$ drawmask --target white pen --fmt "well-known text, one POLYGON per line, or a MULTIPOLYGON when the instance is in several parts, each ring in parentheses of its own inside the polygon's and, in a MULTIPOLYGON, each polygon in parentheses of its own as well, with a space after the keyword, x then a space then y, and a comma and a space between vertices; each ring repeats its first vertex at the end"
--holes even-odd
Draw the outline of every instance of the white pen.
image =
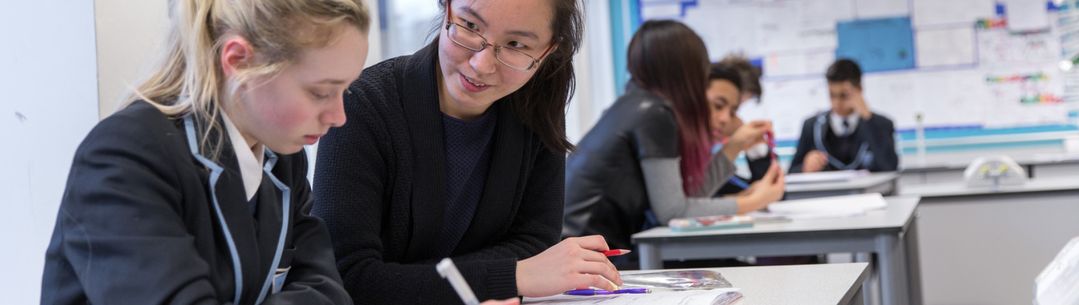
POLYGON ((445 258, 436 265, 437 272, 444 278, 448 280, 465 305, 477 305, 480 303, 471 289, 450 258, 445 258))

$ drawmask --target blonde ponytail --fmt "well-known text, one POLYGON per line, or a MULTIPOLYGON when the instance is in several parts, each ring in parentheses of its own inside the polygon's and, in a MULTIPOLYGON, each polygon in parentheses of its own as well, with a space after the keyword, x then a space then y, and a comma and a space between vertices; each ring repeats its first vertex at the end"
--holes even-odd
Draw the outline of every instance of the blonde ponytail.
MULTIPOLYGON (((361 0, 173 0, 171 23, 164 50, 153 73, 141 82, 128 99, 128 103, 140 100, 146 101, 170 117, 179 117, 190 114, 202 121, 210 123, 204 131, 200 145, 205 148, 213 129, 221 128, 215 123, 221 110, 219 102, 241 84, 257 77, 273 75, 292 63, 303 49, 328 45, 336 36, 342 24, 356 27, 360 32, 367 33, 370 23, 369 12, 361 0), (232 79, 225 80, 219 60, 222 40, 226 33, 238 35, 249 41, 260 60, 247 66, 232 79)), ((214 141, 218 143, 223 139, 219 137, 214 141)), ((211 155, 218 155, 215 148, 211 155)))

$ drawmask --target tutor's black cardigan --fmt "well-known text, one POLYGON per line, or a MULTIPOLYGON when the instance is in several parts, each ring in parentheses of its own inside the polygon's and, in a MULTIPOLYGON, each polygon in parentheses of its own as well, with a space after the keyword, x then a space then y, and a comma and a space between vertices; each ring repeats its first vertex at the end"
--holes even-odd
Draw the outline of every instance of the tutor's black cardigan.
MULTIPOLYGON (((346 125, 329 131, 319 146, 314 185, 316 203, 313 213, 326 221, 331 233, 338 265, 346 288, 357 304, 460 304, 460 300, 446 281, 437 274, 435 248, 442 227, 446 190, 445 155, 437 78, 437 41, 414 54, 391 59, 364 70, 345 97, 346 125)), ((496 102, 489 111, 498 111, 488 174, 482 197, 471 224, 451 256, 479 299, 516 297, 516 262, 539 253, 558 241, 563 207, 565 155, 548 149, 537 135, 524 126, 507 104, 515 102, 511 96, 496 102)))

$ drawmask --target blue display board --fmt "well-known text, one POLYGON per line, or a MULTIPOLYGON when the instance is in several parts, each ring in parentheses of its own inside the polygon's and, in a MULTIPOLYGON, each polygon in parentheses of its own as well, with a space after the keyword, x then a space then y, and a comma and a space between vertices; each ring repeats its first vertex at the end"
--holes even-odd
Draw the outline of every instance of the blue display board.
POLYGON ((865 72, 871 72, 910 69, 915 68, 914 41, 910 17, 898 17, 894 18, 871 19, 840 22, 836 25, 838 40, 838 45, 835 52, 837 58, 848 58, 853 59, 859 63, 865 72))

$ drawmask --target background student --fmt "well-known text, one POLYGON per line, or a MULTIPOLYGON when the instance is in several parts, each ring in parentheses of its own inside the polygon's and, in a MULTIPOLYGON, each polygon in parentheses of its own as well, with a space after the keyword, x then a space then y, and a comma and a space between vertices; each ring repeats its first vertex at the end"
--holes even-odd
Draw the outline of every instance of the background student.
MULTIPOLYGON (((766 177, 748 192, 733 198, 709 198, 734 172, 732 160, 741 150, 763 141, 763 134, 772 128, 768 122, 746 123, 732 135, 720 153, 709 153, 711 145, 710 107, 705 94, 708 82, 708 58, 703 42, 695 33, 683 24, 673 21, 648 21, 641 26, 630 42, 628 53, 628 67, 632 76, 625 95, 620 97, 581 141, 577 150, 570 156, 566 181, 567 191, 563 235, 570 236, 602 234, 613 248, 631 248, 630 236, 648 225, 666 224, 672 218, 681 217, 744 213, 761 208, 779 199, 784 188, 782 174, 777 165, 773 166, 766 177), (654 213, 655 219, 647 220, 648 213, 654 213)), ((619 258, 619 266, 632 267, 633 256, 619 258)))
POLYGON ((352 304, 335 269, 329 235, 320 221, 308 213, 311 204, 303 145, 312 143, 331 128, 345 123, 341 96, 347 85, 359 75, 367 54, 368 11, 361 1, 338 0, 176 1, 164 58, 151 76, 136 88, 130 105, 100 122, 84 139, 75 155, 51 241, 46 254, 41 304, 352 304))
MULTIPOLYGON (((734 134, 737 129, 743 125, 743 121, 737 114, 739 107, 747 101, 759 101, 762 91, 759 79, 761 75, 761 70, 750 63, 745 57, 738 55, 728 55, 720 61, 711 65, 709 73, 709 85, 706 95, 712 106, 713 138, 720 143, 734 134)), ((728 182, 719 189, 715 196, 722 196, 740 193, 749 188, 750 184, 763 178, 773 162, 771 157, 774 153, 767 143, 759 143, 745 150, 745 157, 750 173, 750 177, 742 177, 736 174, 732 176, 728 182)))
POLYGON ((840 170, 866 169, 872 171, 895 171, 898 165, 898 157, 895 149, 893 121, 884 116, 870 111, 863 97, 861 80, 862 72, 857 63, 848 59, 840 59, 833 63, 826 72, 826 76, 831 104, 831 110, 820 113, 807 119, 803 125, 800 139, 789 172, 810 172, 840 170))
POLYGON ((577 0, 511 1, 483 0, 456 0, 443 3, 444 15, 436 40, 412 55, 391 59, 367 69, 345 97, 350 123, 329 133, 320 146, 314 185, 317 202, 313 213, 325 219, 332 235, 338 265, 347 289, 358 304, 460 304, 450 285, 437 274, 434 267, 440 258, 451 256, 480 299, 551 295, 589 286, 610 289, 621 282, 615 267, 598 251, 609 249, 601 236, 558 240, 563 206, 565 153, 571 146, 564 137, 565 107, 574 86, 573 55, 580 46, 582 26, 577 0))

